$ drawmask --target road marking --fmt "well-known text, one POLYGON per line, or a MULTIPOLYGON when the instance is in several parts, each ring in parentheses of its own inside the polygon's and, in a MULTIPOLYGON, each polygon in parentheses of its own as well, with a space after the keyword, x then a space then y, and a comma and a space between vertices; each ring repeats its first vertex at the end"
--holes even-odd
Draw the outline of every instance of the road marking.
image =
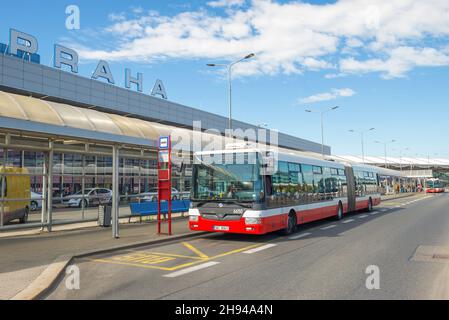
POLYGON ((384 209, 380 210, 380 212, 387 212, 389 210, 387 209, 384 209))
POLYGON ((162 264, 162 263, 175 260, 175 258, 174 257, 170 257, 162 256, 154 254, 142 252, 134 252, 136 253, 131 253, 124 255, 112 257, 111 260, 120 262, 129 263, 142 264, 147 265, 162 264))
POLYGON ((368 215, 362 215, 357 218, 362 219, 368 217, 368 215))
POLYGON ((203 259, 208 259, 209 257, 205 254, 199 250, 189 243, 185 242, 182 242, 182 246, 183 245, 193 252, 198 255, 198 257, 202 258, 203 259))
POLYGON ((345 224, 355 221, 354 219, 349 219, 344 221, 341 223, 345 224))
POLYGON ((266 245, 252 249, 242 252, 246 254, 251 254, 259 252, 263 250, 265 250, 276 246, 276 244, 268 244, 266 245))
POLYGON ((175 269, 168 267, 164 267, 148 265, 144 265, 140 264, 123 262, 107 260, 108 259, 92 259, 91 261, 103 263, 108 264, 112 264, 129 266, 142 268, 149 269, 156 269, 158 270, 171 271, 175 269))
POLYGON ((194 266, 181 270, 174 272, 169 274, 163 275, 163 277, 172 278, 187 274, 188 273, 194 272, 199 270, 214 266, 220 263, 218 262, 211 261, 198 265, 194 266))
POLYGON ((197 260, 203 260, 203 258, 194 256, 189 256, 177 254, 170 253, 152 252, 147 252, 149 253, 159 255, 173 257, 177 258, 181 258, 197 260))
POLYGON ((290 240, 294 240, 298 239, 311 235, 311 233, 301 233, 303 234, 299 234, 288 238, 290 240))
POLYGON ((337 225, 329 225, 331 226, 324 227, 319 230, 327 230, 337 227, 337 225))
POLYGON ((376 211, 374 211, 369 214, 373 215, 376 215, 380 212, 376 211))

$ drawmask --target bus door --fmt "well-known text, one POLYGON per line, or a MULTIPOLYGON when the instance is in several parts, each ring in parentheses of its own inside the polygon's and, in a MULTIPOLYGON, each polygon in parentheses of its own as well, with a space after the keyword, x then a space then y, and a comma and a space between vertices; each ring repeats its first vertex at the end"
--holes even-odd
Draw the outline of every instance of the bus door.
POLYGON ((352 212, 356 210, 356 186, 354 174, 354 171, 352 167, 346 166, 345 168, 347 183, 348 203, 348 212, 352 212))

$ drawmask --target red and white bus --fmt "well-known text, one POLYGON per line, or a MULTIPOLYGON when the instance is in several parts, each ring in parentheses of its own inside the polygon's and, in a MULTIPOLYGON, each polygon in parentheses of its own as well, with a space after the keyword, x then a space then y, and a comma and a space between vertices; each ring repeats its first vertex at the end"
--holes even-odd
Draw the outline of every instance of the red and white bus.
POLYGON ((438 179, 433 178, 431 179, 427 179, 426 182, 426 193, 443 193, 445 192, 445 188, 441 181, 438 179))
POLYGON ((344 164, 310 157, 301 153, 286 150, 276 153, 276 158, 273 152, 251 148, 229 150, 196 152, 194 156, 191 202, 189 213, 189 225, 191 230, 248 234, 263 234, 282 230, 286 235, 294 232, 298 225, 330 217, 342 218, 346 213, 365 209, 369 211, 379 204, 381 198, 377 168, 369 166, 344 164))

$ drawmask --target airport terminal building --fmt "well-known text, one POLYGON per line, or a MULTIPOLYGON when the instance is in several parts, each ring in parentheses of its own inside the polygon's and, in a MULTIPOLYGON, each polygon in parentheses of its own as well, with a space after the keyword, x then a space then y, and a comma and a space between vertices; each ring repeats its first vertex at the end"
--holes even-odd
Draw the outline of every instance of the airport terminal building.
MULTIPOLYGON (((228 126, 228 118, 169 101, 166 96, 158 97, 118 86, 96 79, 89 79, 68 71, 40 64, 39 56, 18 50, 13 54, 7 45, 0 45, 0 152, 1 170, 0 180, 3 186, 0 198, 1 203, 0 228, 4 229, 17 227, 16 222, 8 223, 8 212, 23 201, 33 204, 26 226, 47 225, 77 221, 97 220, 98 212, 93 205, 102 199, 101 193, 113 190, 112 196, 119 196, 124 208, 134 196, 154 190, 157 184, 156 169, 156 144, 160 136, 176 133, 194 140, 194 122, 201 121, 201 130, 214 129, 223 135, 228 126), (30 178, 31 198, 26 200, 19 194, 13 197, 10 190, 18 181, 18 176, 30 178), (70 209, 67 200, 78 193, 78 199, 72 200, 70 209)), ((270 141, 272 135, 266 134, 265 138, 267 143, 276 143, 282 148, 320 153, 322 145, 279 132, 276 141, 270 141)), ((189 192, 191 172, 188 165, 182 170, 176 171, 173 184, 180 193, 189 192)), ((233 119, 233 128, 260 130, 257 126, 233 119)), ((118 210, 122 216, 128 213, 120 207, 112 210, 118 210)), ((180 152, 179 157, 191 157, 191 154, 180 152)), ((330 147, 324 146, 325 153, 330 155, 330 147)), ((159 80, 156 85, 163 85, 159 80)))

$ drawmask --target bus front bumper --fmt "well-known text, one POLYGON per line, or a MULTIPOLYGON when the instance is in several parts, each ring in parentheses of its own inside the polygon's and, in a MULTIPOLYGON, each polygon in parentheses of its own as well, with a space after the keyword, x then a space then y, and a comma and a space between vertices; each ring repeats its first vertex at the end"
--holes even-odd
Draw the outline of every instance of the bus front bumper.
POLYGON ((251 234, 259 235, 268 233, 263 223, 259 224, 255 224, 247 225, 244 218, 239 219, 241 220, 231 221, 207 220, 199 216, 197 221, 189 221, 189 226, 191 230, 196 231, 217 232, 228 233, 251 234))

